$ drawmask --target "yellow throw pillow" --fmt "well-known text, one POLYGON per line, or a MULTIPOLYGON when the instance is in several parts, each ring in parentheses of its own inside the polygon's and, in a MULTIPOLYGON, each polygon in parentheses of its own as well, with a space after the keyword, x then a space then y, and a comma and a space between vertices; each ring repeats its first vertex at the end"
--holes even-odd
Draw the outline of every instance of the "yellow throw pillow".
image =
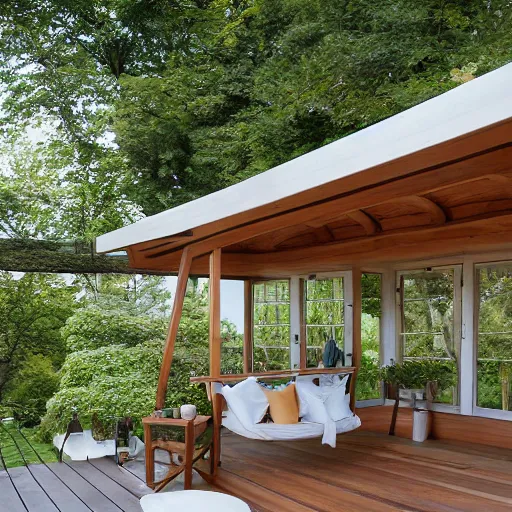
POLYGON ((298 401, 295 388, 295 384, 291 384, 281 391, 263 389, 268 400, 270 416, 275 424, 293 424, 298 423, 299 417, 299 410, 298 401))

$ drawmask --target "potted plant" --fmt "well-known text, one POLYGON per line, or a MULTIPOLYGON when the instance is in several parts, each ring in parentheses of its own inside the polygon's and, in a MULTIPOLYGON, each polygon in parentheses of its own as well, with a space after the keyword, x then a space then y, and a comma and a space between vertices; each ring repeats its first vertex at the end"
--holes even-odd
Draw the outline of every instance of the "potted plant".
POLYGON ((386 366, 381 369, 381 377, 387 386, 391 386, 395 392, 395 401, 389 433, 389 435, 394 435, 395 431, 396 421, 400 399, 413 399, 416 393, 426 393, 427 399, 427 410, 430 409, 431 402, 434 402, 439 391, 445 389, 454 383, 454 373, 452 365, 448 362, 435 360, 418 360, 416 361, 406 361, 401 364, 396 363, 386 366))

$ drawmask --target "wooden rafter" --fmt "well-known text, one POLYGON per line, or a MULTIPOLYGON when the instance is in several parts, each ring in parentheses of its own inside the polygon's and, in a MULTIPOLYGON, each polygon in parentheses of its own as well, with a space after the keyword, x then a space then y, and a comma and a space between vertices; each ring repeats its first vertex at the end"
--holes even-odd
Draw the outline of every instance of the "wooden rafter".
POLYGON ((364 229, 367 235, 373 235, 381 231, 381 227, 379 223, 372 217, 365 212, 361 210, 356 210, 346 214, 349 218, 361 225, 364 229))
POLYGON ((182 255, 174 301, 169 328, 165 344, 158 384, 156 402, 156 409, 162 409, 165 404, 165 399, 170 371, 174 353, 176 339, 183 308, 192 259, 188 249, 186 247, 182 255))
POLYGON ((447 219, 446 213, 444 211, 437 203, 423 196, 410 195, 387 202, 386 204, 394 204, 399 203, 414 206, 428 213, 431 217, 433 224, 440 225, 446 223, 447 219))

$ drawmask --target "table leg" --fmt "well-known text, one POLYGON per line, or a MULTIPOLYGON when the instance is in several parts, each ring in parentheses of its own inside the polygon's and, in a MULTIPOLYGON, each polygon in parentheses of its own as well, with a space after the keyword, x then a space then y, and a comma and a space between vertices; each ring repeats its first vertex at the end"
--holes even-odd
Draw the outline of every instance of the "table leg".
POLYGON ((184 487, 185 490, 190 490, 192 487, 192 470, 194 454, 195 442, 195 430, 193 421, 189 421, 186 427, 185 436, 185 456, 184 487))
POLYGON ((154 450, 152 444, 151 426, 146 424, 144 426, 145 456, 146 470, 146 485, 154 490, 154 450))

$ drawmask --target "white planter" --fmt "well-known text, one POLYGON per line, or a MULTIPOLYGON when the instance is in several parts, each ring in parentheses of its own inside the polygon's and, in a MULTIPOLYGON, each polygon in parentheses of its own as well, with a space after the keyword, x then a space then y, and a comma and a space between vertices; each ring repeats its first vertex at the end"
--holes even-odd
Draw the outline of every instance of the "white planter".
POLYGON ((414 398, 412 397, 415 397, 417 393, 425 393, 425 389, 406 389, 400 388, 399 391, 399 398, 405 400, 410 400, 414 398))
POLYGON ((424 442, 428 437, 430 433, 430 411, 422 409, 415 409, 413 413, 413 432, 412 436, 414 442, 424 442))
POLYGON ((180 409, 181 417, 186 420, 191 420, 195 418, 197 414, 196 406, 191 404, 185 404, 187 405, 182 405, 180 409))

